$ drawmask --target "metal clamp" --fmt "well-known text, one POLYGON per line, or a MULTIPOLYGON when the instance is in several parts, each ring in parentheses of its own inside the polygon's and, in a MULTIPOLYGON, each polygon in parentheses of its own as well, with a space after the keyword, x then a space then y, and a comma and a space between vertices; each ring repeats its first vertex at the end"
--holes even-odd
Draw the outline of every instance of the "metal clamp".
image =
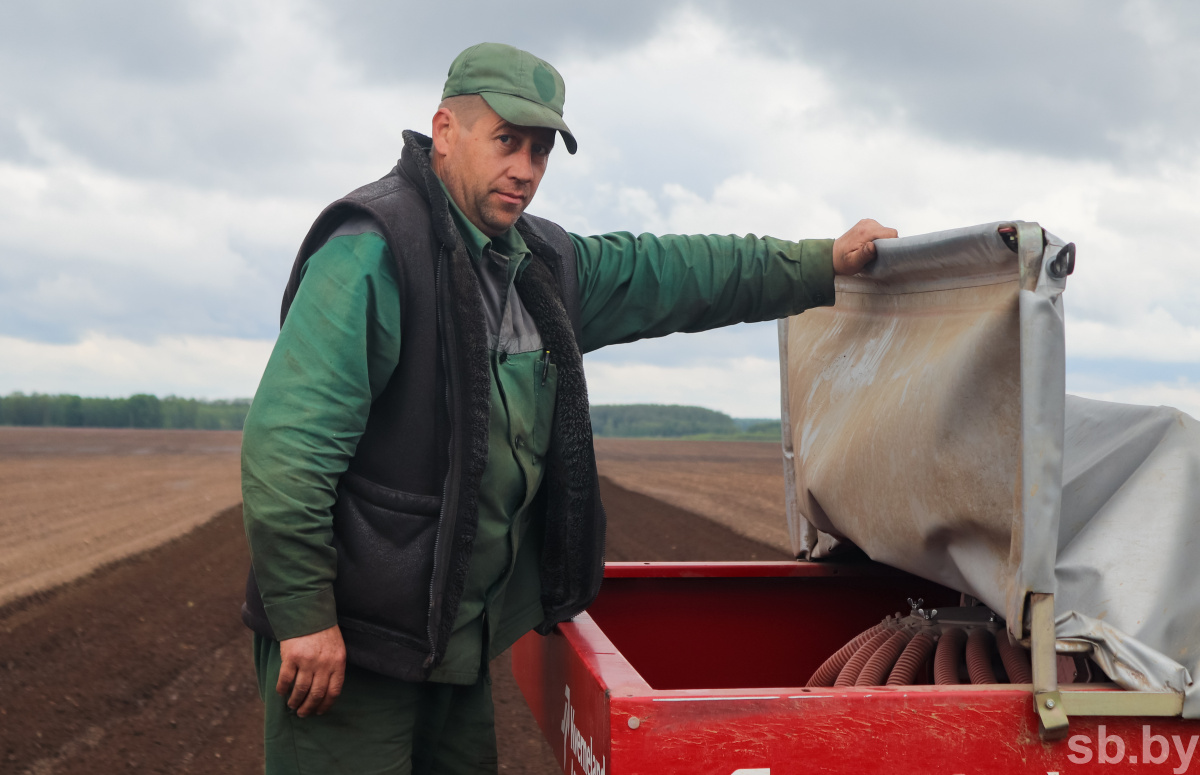
POLYGON ((1043 740, 1050 741, 1064 738, 1069 730, 1069 721, 1057 683, 1057 658, 1055 647, 1054 594, 1032 593, 1029 599, 1031 655, 1033 678, 1033 695, 1034 707, 1039 719, 1040 735, 1043 740))

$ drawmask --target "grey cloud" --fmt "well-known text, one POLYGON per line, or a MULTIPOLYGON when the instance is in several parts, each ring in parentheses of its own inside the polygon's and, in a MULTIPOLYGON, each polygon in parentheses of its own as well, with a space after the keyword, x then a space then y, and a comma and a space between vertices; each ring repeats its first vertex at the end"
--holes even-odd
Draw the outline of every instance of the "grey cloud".
MULTIPOLYGON (((339 112, 339 108, 296 99, 315 80, 339 78, 330 72, 274 73, 267 79, 248 69, 257 66, 251 52, 260 45, 271 56, 304 58, 309 41, 282 28, 274 38, 262 30, 216 27, 202 14, 203 0, 169 3, 152 0, 119 0, 109 3, 51 0, 45 3, 20 3, 6 9, 0 40, 0 159, 27 163, 40 161, 45 151, 35 149, 31 134, 101 169, 137 179, 169 182, 242 194, 329 197, 330 166, 361 163, 355 116, 339 112)), ((379 162, 378 176, 389 168, 387 155, 398 153, 399 127, 395 145, 379 162)), ((323 19, 302 19, 322 32, 323 19)), ((398 83, 412 82, 415 75, 393 79, 398 83)), ((284 6, 300 14, 304 5, 284 6)), ((333 185, 352 187, 359 179, 333 185)))
MULTIPOLYGON (((458 51, 482 41, 504 42, 530 51, 560 66, 562 59, 614 54, 642 43, 661 31, 661 25, 685 4, 679 0, 648 2, 641 0, 610 0, 604 3, 566 3, 559 0, 519 0, 499 5, 491 2, 399 3, 377 0, 352 4, 323 0, 322 12, 328 20, 330 33, 346 60, 358 62, 367 78, 383 82, 417 79, 435 86, 433 95, 438 97, 450 63, 458 51)), ((712 156, 699 165, 693 156, 664 152, 664 147, 695 147, 700 133, 682 125, 668 137, 636 137, 620 144, 623 156, 617 169, 606 170, 606 176, 622 185, 643 187, 656 192, 666 180, 703 190, 738 169, 739 160, 732 155, 712 156)), ((580 103, 587 98, 574 90, 567 72, 567 121, 577 121, 588 106, 580 103)), ((647 100, 638 81, 621 84, 632 102, 645 107, 647 100)), ((585 150, 592 139, 585 132, 579 139, 585 150)), ((570 159, 563 152, 555 164, 570 165, 570 159)))
POLYGON ((656 32, 658 23, 674 9, 676 2, 658 3, 635 0, 609 0, 603 3, 569 3, 558 0, 516 0, 501 4, 476 0, 433 3, 400 3, 378 0, 354 3, 322 0, 322 11, 331 23, 329 30, 346 57, 363 65, 368 77, 385 81, 417 78, 441 84, 453 57, 464 48, 483 41, 503 42, 523 48, 554 63, 555 56, 569 53, 608 53, 635 45, 656 32))
MULTIPOLYGON (((45 3, 20 3, 7 15, 0 36, 0 70, 25 75, 0 82, 0 157, 26 161, 31 153, 16 121, 29 121, 46 137, 103 168, 139 178, 174 181, 243 193, 318 192, 310 165, 317 156, 327 159, 353 138, 354 116, 323 114, 320 127, 311 125, 320 105, 298 115, 285 91, 306 86, 283 78, 262 94, 249 93, 254 74, 234 72, 247 42, 210 28, 188 12, 199 4, 125 0, 103 4, 53 0, 45 3)), ((625 1, 591 6, 547 2, 489 3, 340 3, 316 0, 310 5, 293 7, 367 84, 386 87, 418 83, 429 87, 429 104, 418 107, 423 112, 434 105, 449 62, 457 51, 483 39, 500 39, 531 49, 549 58, 566 51, 609 51, 635 43, 652 33, 666 7, 625 1)))
MULTIPOLYGON (((827 72, 842 98, 955 141, 1074 157, 1161 157, 1177 145, 1195 142, 1193 128, 1200 116, 1193 84, 1200 82, 1200 6, 1158 3, 1009 2, 1000 13, 987 4, 879 1, 868 3, 696 0, 695 6, 721 18, 751 45, 781 58, 801 59, 827 72), (1140 7, 1163 19, 1157 39, 1131 20, 1140 7)), ((363 149, 352 146, 356 116, 329 116, 322 126, 302 125, 277 93, 228 95, 231 63, 241 43, 192 19, 186 3, 122 0, 105 3, 54 1, 10 4, 0 36, 0 157, 27 162, 31 152, 15 121, 29 118, 54 140, 99 167, 137 178, 174 180, 217 190, 327 200, 338 193, 316 168, 358 161, 363 149)), ((483 39, 508 41, 550 59, 619 51, 645 42, 682 3, 615 2, 584 4, 526 0, 506 4, 318 1, 310 20, 333 48, 375 85, 422 84, 434 100, 453 53, 483 39)), ((0 261, 0 333, 60 342, 93 328, 138 338, 172 333, 272 337, 276 300, 292 256, 237 245, 262 271, 242 287, 207 292, 131 272, 99 272, 79 261, 68 268, 94 286, 77 304, 35 301, 55 276, 43 259, 6 254, 0 261)), ((642 187, 657 197, 664 182, 681 183, 700 194, 741 166, 735 149, 713 149, 700 125, 680 127, 671 137, 611 137, 622 157, 587 180, 556 173, 543 189, 539 206, 558 199, 563 212, 583 212, 596 231, 638 226, 642 216, 623 212, 591 190, 594 182, 642 187)), ((674 363, 715 355, 753 354, 773 359, 773 332, 759 327, 696 336, 684 335, 599 353, 594 358, 674 363)), ((367 175, 384 173, 395 155, 384 155, 367 175)), ((648 103, 635 81, 621 87, 648 103)), ((726 122, 731 117, 698 113, 705 122, 726 122)), ((347 189, 368 179, 338 182, 347 189)))
POLYGON ((155 0, 112 0, 101 3, 64 0, 41 0, 5 4, 4 24, 0 26, 0 45, 7 59, 27 75, 36 78, 57 71, 72 73, 101 73, 142 81, 187 81, 211 73, 229 48, 229 42, 195 22, 185 3, 166 3, 155 0))
MULTIPOLYGON (((597 5, 525 0, 499 5, 481 2, 434 3, 313 1, 306 20, 369 82, 385 85, 421 83, 434 99, 451 57, 464 46, 486 39, 508 41, 553 60, 569 55, 609 54, 646 41, 672 13, 689 4, 718 17, 761 50, 811 63, 831 76, 846 101, 875 111, 882 120, 906 120, 937 136, 967 143, 1073 157, 1158 162, 1195 147, 1200 111, 1200 5, 1179 3, 1017 0, 1004 6, 929 1, 844 3, 741 0, 650 3, 621 0, 597 5)), ((353 133, 345 129, 354 117, 327 117, 338 133, 296 125, 301 119, 274 93, 230 95, 226 89, 236 52, 247 43, 199 22, 188 10, 198 5, 135 0, 99 3, 51 1, 11 4, 0 32, 0 64, 9 75, 0 84, 0 157, 25 160, 30 152, 14 122, 29 119, 50 137, 104 168, 139 177, 173 180, 243 192, 314 191, 309 161, 353 133)), ((724 176, 720 158, 700 165, 657 151, 663 142, 686 144, 684 135, 625 143, 628 181, 647 188, 666 178, 696 188, 724 176)))
POLYGON ((782 54, 803 58, 831 75, 846 99, 875 107, 885 117, 909 120, 936 136, 978 145, 1024 150, 1071 158, 1112 159, 1141 164, 1173 159, 1178 151, 1195 151, 1200 102, 1195 86, 1200 80, 1200 4, 1174 2, 1111 2, 1018 0, 1001 5, 924 0, 841 3, 764 0, 712 0, 704 5, 751 38, 782 54))
MULTIPOLYGON (((746 45, 782 58, 800 59, 821 69, 833 81, 844 101, 885 121, 907 122, 936 137, 969 145, 1144 166, 1168 163, 1194 153, 1199 143, 1194 127, 1200 122, 1200 5, 1150 0, 1066 1, 1015 0, 1002 6, 929 0, 839 3, 785 0, 686 0, 662 3, 570 4, 532 0, 497 7, 479 2, 401 6, 383 1, 351 5, 326 2, 332 33, 347 57, 359 61, 372 79, 401 79, 414 75, 439 84, 452 53, 483 38, 510 42, 550 57, 571 52, 606 53, 646 41, 669 16, 688 6, 716 16, 745 39, 746 45)), ((720 157, 701 166, 676 154, 659 152, 663 137, 624 144, 621 181, 652 189, 666 179, 698 189, 725 176, 720 157)), ((686 137, 675 137, 672 146, 686 146, 686 137)), ((708 116, 705 120, 723 122, 728 117, 708 116)))
POLYGON ((28 141, 18 122, 97 166, 136 177, 193 182, 236 189, 246 186, 239 173, 284 155, 294 134, 268 125, 269 109, 258 114, 214 96, 210 89, 238 45, 236 41, 200 22, 189 11, 196 5, 145 0, 123 0, 101 3, 49 0, 45 2, 8 4, 0 31, 0 71, 11 74, 0 82, 0 155, 23 162, 32 158, 28 141))
POLYGON ((213 336, 272 339, 278 330, 278 303, 290 264, 275 253, 242 244, 241 253, 258 258, 237 281, 201 287, 181 280, 148 273, 131 267, 105 266, 86 261, 10 252, 0 262, 0 335, 52 343, 72 343, 91 330, 140 342, 151 342, 161 336, 213 336))
MULTIPOLYGON (((0 159, 26 164, 34 161, 27 142, 18 129, 17 125, 10 120, 0 119, 0 159)), ((0 110, 4 110, 4 115, 12 116, 11 104, 0 94, 0 110)))

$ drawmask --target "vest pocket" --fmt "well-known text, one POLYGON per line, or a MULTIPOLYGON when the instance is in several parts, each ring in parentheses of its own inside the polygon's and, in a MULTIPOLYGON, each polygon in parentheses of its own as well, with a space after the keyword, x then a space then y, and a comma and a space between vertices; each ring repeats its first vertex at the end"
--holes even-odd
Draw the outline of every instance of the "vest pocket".
POLYGON ((434 546, 441 503, 439 497, 409 493, 384 487, 352 473, 346 473, 339 484, 338 498, 333 510, 334 547, 337 554, 337 576, 333 585, 340 624, 345 628, 368 630, 374 635, 419 647, 426 647, 430 580, 432 576, 434 546))

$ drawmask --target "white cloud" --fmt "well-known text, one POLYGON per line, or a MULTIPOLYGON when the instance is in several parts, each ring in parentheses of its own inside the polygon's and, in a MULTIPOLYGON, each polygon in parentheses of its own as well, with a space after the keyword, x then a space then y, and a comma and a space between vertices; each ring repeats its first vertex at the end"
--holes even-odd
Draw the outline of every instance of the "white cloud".
MULTIPOLYGON (((292 253, 322 204, 386 171, 399 151, 400 128, 425 129, 441 85, 366 73, 331 42, 324 13, 312 4, 222 0, 194 6, 196 18, 230 46, 216 67, 185 79, 124 79, 111 71, 79 73, 72 132, 65 131, 61 104, 20 103, 19 136, 26 152, 0 161, 0 379, 0 390, 68 390, 92 394, 143 391, 245 396, 257 382, 292 253)), ((937 136, 899 110, 868 104, 833 74, 837 67, 801 45, 787 56, 697 10, 672 14, 649 40, 631 47, 580 46, 555 61, 570 83, 567 119, 582 143, 575 158, 557 150, 534 210, 584 233, 612 230, 759 233, 791 238, 835 236, 862 216, 874 217, 911 234, 1012 217, 1035 220, 1079 246, 1079 265, 1067 292, 1069 355, 1097 360, 1121 358, 1184 365, 1200 363, 1200 266, 1191 232, 1200 219, 1200 160, 1189 147, 1159 166, 1058 157, 937 136)), ((681 356, 662 366, 650 348, 616 348, 588 362, 594 400, 699 403, 743 416, 778 414, 777 366, 762 355, 761 330, 673 338, 681 356)), ((997 97, 1023 110, 1019 88, 997 97)))
POLYGON ((289 199, 283 196, 245 196, 178 183, 135 179, 99 168, 44 135, 33 122, 26 122, 21 129, 36 160, 34 164, 0 163, 0 243, 8 254, 34 255, 51 260, 59 258, 83 264, 84 271, 101 272, 123 267, 191 284, 226 286, 245 280, 247 260, 234 248, 234 241, 251 242, 285 252, 292 250, 296 232, 302 233, 319 202, 289 199))
MULTIPOLYGON (((1066 293, 1068 355, 1074 358, 1147 360, 1193 366, 1200 362, 1200 259, 1192 232, 1200 217, 1200 157, 1176 160, 1173 165, 1130 167, 1100 161, 1071 159, 948 142, 918 130, 900 116, 884 123, 849 105, 813 65, 779 60, 737 45, 737 39, 701 15, 685 13, 669 29, 640 48, 600 62, 574 64, 598 109, 583 108, 590 133, 619 148, 636 147, 635 137, 650 143, 664 160, 660 170, 685 169, 653 185, 604 186, 562 208, 564 220, 594 224, 599 210, 607 226, 622 220, 650 230, 768 233, 782 237, 835 236, 861 216, 870 216, 912 234, 1007 218, 1034 220, 1078 246, 1079 264, 1066 293), (730 164, 738 170, 706 184, 687 181, 684 156, 700 166, 730 164), (636 76, 639 91, 667 103, 659 109, 618 109, 630 96, 625 87, 636 76), (689 142, 674 142, 672 128, 689 120, 701 126, 687 128, 689 142), (669 65, 655 58, 660 50, 672 57, 669 65)), ((630 363, 631 389, 660 396, 662 384, 689 384, 690 372, 657 370, 655 388, 641 386, 630 363)), ((1188 393, 1145 384, 1146 393, 1133 386, 1111 395, 1165 396, 1188 402, 1188 393)), ((700 335, 679 342, 701 355, 709 343, 700 335)), ((692 395, 713 396, 706 384, 692 395)))
POLYGON ((779 366, 775 360, 753 357, 711 359, 706 365, 666 367, 648 363, 585 361, 590 401, 597 404, 655 403, 663 404, 702 405, 736 417, 765 418, 780 416, 780 387, 779 366))
POLYGON ((273 345, 271 341, 207 337, 179 337, 163 338, 144 344, 92 332, 74 344, 48 344, 0 336, 0 363, 6 364, 0 374, 0 395, 12 392, 70 393, 88 396, 122 396, 145 392, 204 398, 249 397, 253 395, 273 345))
POLYGON ((1164 363, 1200 364, 1200 326, 1186 326, 1161 306, 1139 311, 1140 315, 1117 324, 1096 320, 1076 319, 1074 315, 1068 314, 1066 333, 1068 352, 1073 356, 1096 359, 1126 359, 1164 363))
POLYGON ((87 330, 147 341, 159 335, 263 338, 276 326, 278 300, 296 248, 315 215, 332 199, 387 172, 399 154, 401 129, 430 116, 437 98, 432 86, 368 82, 356 66, 347 65, 322 30, 321 16, 303 4, 219 2, 193 4, 192 23, 213 32, 227 44, 214 66, 178 79, 82 67, 65 81, 36 91, 14 83, 10 132, 21 151, 0 156, 0 334, 38 341, 71 341, 87 330))
POLYGON ((1154 382, 1101 391, 1080 391, 1076 393, 1082 397, 1114 402, 1155 406, 1170 406, 1181 410, 1195 418, 1200 418, 1200 384, 1182 379, 1172 383, 1154 382))

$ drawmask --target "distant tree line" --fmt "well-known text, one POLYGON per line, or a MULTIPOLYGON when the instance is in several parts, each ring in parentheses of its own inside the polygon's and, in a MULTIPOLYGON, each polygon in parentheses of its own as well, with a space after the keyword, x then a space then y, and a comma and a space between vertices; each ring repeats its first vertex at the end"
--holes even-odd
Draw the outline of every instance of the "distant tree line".
MULTIPOLYGON (((89 398, 72 395, 25 394, 18 392, 0 398, 0 426, 19 426, 241 430, 250 405, 250 399, 208 401, 170 396, 163 398, 148 394, 138 394, 125 398, 89 398)), ((737 419, 721 412, 694 406, 636 404, 632 405, 592 405, 591 413, 593 435, 603 437, 681 437, 777 439, 781 436, 779 420, 737 419)))
POLYGON ((643 404, 629 405, 592 405, 591 410, 592 434, 603 437, 716 437, 777 439, 781 436, 779 420, 739 420, 721 412, 693 406, 643 404))
POLYGON ((207 401, 169 396, 162 398, 148 394, 138 394, 125 398, 89 398, 72 395, 25 394, 18 392, 0 398, 0 425, 117 428, 143 428, 241 430, 250 405, 249 399, 207 401))

